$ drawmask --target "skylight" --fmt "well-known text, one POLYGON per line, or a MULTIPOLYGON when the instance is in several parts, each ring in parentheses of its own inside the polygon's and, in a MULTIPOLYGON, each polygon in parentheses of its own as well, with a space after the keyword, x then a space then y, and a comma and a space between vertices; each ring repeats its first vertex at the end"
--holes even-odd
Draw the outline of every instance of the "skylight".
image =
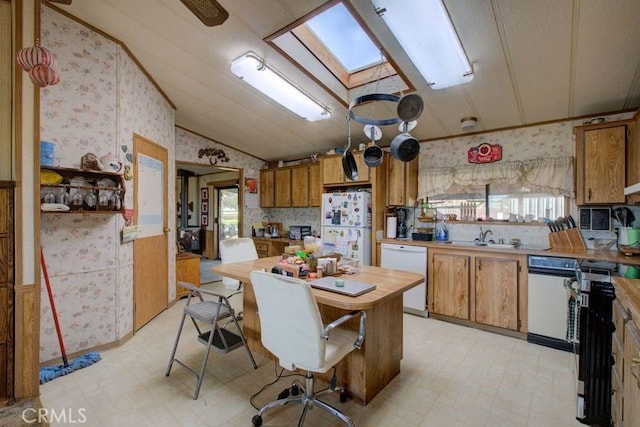
POLYGON ((315 35, 343 66, 350 73, 372 66, 378 65, 382 59, 380 50, 373 42, 342 3, 338 3, 332 7, 310 19, 306 23, 315 35))
POLYGON ((404 75, 398 72, 397 66, 387 55, 383 55, 381 44, 367 27, 349 2, 342 0, 331 0, 305 17, 265 38, 265 41, 269 43, 345 106, 355 97, 376 91, 387 93, 398 93, 413 89, 404 75))

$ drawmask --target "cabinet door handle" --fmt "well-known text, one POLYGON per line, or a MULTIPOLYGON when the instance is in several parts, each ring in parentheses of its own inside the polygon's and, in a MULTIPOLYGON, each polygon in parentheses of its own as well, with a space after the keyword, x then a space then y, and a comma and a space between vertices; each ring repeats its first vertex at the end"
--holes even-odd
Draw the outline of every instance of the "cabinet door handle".
POLYGON ((640 378, 636 372, 633 371, 634 367, 640 366, 640 352, 637 357, 633 357, 632 360, 631 367, 630 371, 634 378, 636 379, 637 387, 640 388, 640 378))
POLYGON ((591 200, 592 196, 592 191, 589 187, 588 192, 588 200, 591 200))

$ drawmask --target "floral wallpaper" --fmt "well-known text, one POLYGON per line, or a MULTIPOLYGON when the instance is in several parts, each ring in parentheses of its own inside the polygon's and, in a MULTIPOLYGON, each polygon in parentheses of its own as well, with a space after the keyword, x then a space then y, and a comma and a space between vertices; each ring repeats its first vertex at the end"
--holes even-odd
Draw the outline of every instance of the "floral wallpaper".
MULTIPOLYGON (((573 133, 574 126, 582 125, 587 119, 560 122, 469 136, 463 136, 421 143, 420 156, 420 170, 432 167, 451 167, 467 165, 467 153, 470 148, 483 144, 500 144, 502 148, 502 161, 513 161, 549 157, 570 156, 575 157, 575 143, 573 133)), ((548 229, 546 225, 516 226, 501 225, 492 228, 494 241, 503 238, 506 242, 513 238, 519 238, 523 244, 540 245, 548 245, 548 229)), ((450 239, 463 240, 473 240, 479 233, 478 225, 449 223, 450 239)), ((583 232, 584 237, 605 238, 613 237, 610 232, 583 232)), ((612 121, 632 118, 633 112, 606 116, 606 121, 612 121)), ((576 219, 577 207, 574 200, 569 210, 576 219)), ((586 240, 587 245, 592 247, 592 241, 586 240)), ((417 222, 416 227, 421 225, 417 222)))
MULTIPOLYGON (((225 167, 242 169, 244 178, 256 178, 259 182, 259 171, 264 165, 264 161, 255 157, 246 154, 212 140, 203 137, 182 128, 176 127, 175 130, 175 160, 178 162, 184 162, 205 164, 209 165, 209 157, 198 158, 198 153, 200 149, 211 148, 223 150, 230 161, 222 164, 225 167)), ((257 205, 251 203, 253 195, 245 193, 245 205, 242 210, 244 229, 244 236, 249 237, 251 234, 251 224, 260 222, 265 213, 259 206, 259 200, 257 205)))
MULTIPOLYGON (((575 156, 575 145, 573 135, 573 127, 583 124, 584 120, 577 121, 567 121, 482 134, 445 139, 421 143, 420 156, 420 167, 452 167, 462 165, 467 165, 467 153, 470 148, 483 144, 500 144, 502 148, 502 161, 513 161, 547 157, 575 156)), ((633 113, 606 116, 607 121, 621 120, 632 117, 633 113)))
MULTIPOLYGON (((122 147, 132 150, 134 132, 168 149, 169 164, 173 164, 174 140, 174 110, 119 45, 43 5, 41 42, 55 54, 61 83, 41 90, 41 139, 55 143, 55 165, 79 169, 81 157, 88 152, 101 157, 110 153, 129 166, 122 147)), ((84 215, 42 214, 41 219, 41 239, 67 352, 72 353, 116 341, 132 331, 133 313, 133 261, 132 244, 120 244, 120 231, 125 220, 119 215, 84 215)), ((41 295, 41 320, 40 361, 46 361, 60 356, 48 298, 44 286, 41 295)), ((126 181, 125 206, 133 206, 133 181, 126 181)), ((175 265, 171 265, 169 283, 175 282, 175 265)), ((169 180, 173 180, 174 170, 169 166, 169 180)), ((175 286, 169 286, 170 291, 175 297, 175 286)), ((171 194, 169 206, 174 206, 171 194)))

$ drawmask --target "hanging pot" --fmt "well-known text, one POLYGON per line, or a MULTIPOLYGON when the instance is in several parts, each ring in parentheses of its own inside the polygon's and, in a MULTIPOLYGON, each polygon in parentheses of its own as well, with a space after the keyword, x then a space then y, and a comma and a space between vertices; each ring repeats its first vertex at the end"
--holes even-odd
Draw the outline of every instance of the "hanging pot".
POLYGON ((420 148, 420 144, 414 137, 407 133, 401 133, 392 140, 390 147, 390 151, 392 156, 397 159, 404 162, 410 162, 419 154, 420 148))
POLYGON ((376 146, 375 141, 381 138, 382 136, 381 130, 375 125, 365 125, 364 130, 365 134, 370 137, 371 143, 363 152, 363 157, 365 164, 369 167, 377 167, 382 163, 383 159, 383 151, 380 147, 376 146))
POLYGON ((371 145, 364 150, 363 156, 365 164, 369 167, 376 167, 382 164, 383 158, 383 150, 375 144, 371 145))
POLYGON ((352 152, 351 151, 351 136, 350 119, 351 118, 347 117, 348 135, 348 144, 346 149, 343 154, 342 159, 343 172, 348 179, 355 181, 358 179, 358 171, 356 162, 352 152))
POLYGON ((406 122, 410 122, 416 120, 422 113, 424 105, 421 97, 417 94, 409 94, 402 97, 399 101, 397 107, 397 112, 398 116, 402 121, 406 122))

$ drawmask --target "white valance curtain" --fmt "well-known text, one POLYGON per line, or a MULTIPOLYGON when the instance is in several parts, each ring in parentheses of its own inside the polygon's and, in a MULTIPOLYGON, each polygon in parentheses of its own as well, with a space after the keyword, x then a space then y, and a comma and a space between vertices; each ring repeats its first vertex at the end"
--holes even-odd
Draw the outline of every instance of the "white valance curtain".
POLYGON ((494 183, 519 184, 533 191, 574 198, 574 158, 570 156, 535 159, 520 161, 500 162, 485 164, 476 164, 454 167, 439 168, 427 167, 428 162, 420 160, 418 197, 422 199, 445 193, 454 183, 462 186, 477 185, 485 185, 494 183))

